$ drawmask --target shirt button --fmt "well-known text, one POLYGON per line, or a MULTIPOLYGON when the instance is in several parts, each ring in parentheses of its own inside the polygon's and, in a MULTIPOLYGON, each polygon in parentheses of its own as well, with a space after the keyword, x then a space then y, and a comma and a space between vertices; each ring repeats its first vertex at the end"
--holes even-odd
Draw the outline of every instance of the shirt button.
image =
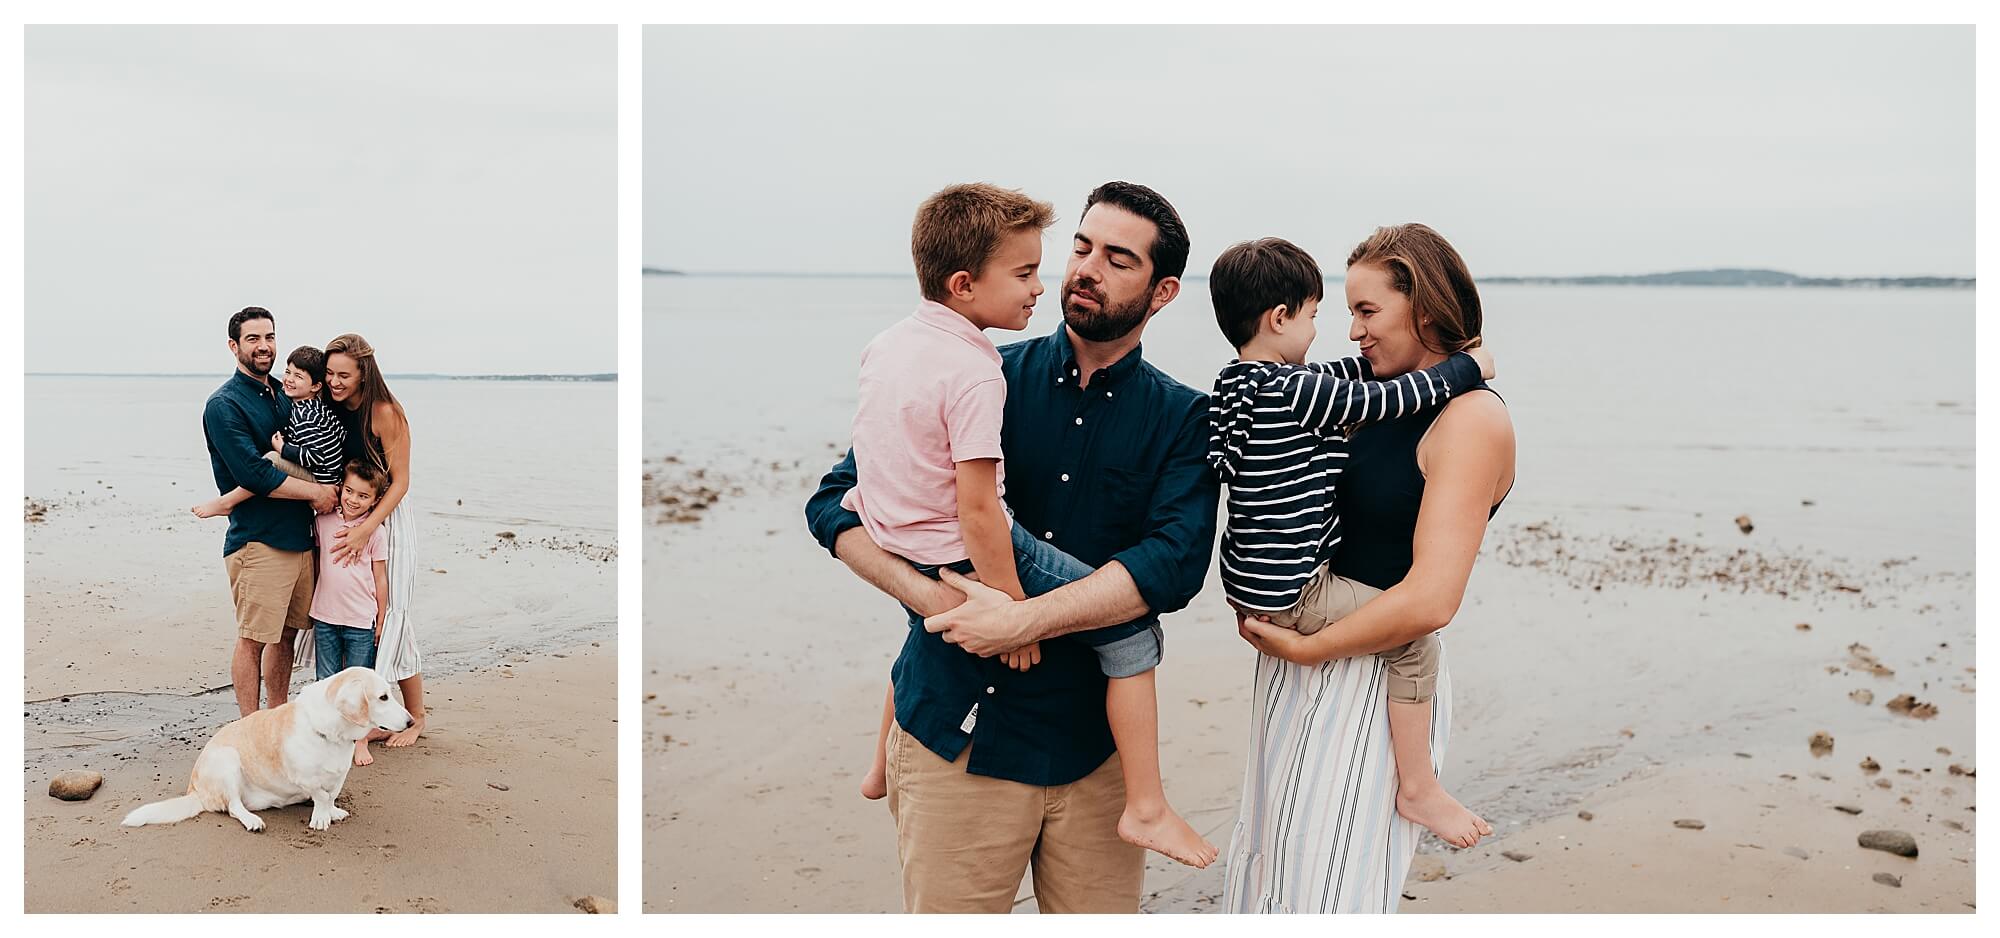
POLYGON ((1076 425, 1080 425, 1084 422, 1081 417, 1077 417, 1074 421, 1076 425))
POLYGON ((1063 383, 1064 379, 1062 376, 1059 376, 1056 383, 1061 384, 1063 383))
POLYGON ((1107 391, 1105 397, 1109 398, 1113 397, 1113 392, 1107 391))
POLYGON ((986 689, 986 693, 990 695, 995 693, 995 687, 989 685, 986 689))
POLYGON ((1062 473, 1059 479, 1063 482, 1068 482, 1070 479, 1070 475, 1066 473, 1062 473))
POLYGON ((1045 532, 1044 535, 1045 540, 1052 540, 1053 535, 1052 532, 1045 532))

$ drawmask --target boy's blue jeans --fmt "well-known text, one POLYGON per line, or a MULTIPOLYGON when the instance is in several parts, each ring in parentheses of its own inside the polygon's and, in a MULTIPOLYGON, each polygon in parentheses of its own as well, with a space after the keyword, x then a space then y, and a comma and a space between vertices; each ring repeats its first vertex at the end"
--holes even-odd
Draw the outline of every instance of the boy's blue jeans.
POLYGON ((314 634, 315 680, 323 680, 349 667, 373 667, 375 663, 375 641, 372 627, 353 627, 329 624, 310 619, 314 634))
MULTIPOLYGON (((1102 672, 1112 678, 1128 677, 1143 673, 1157 666, 1163 658, 1163 633, 1157 622, 1148 624, 1129 623, 1074 633, 1063 637, 1081 642, 1095 648, 1102 672)), ((1095 569, 1051 544, 1037 539, 1016 523, 1010 529, 1017 575, 1026 596, 1038 596, 1089 576, 1095 569)), ((934 579, 938 578, 938 565, 915 564, 917 570, 934 579)), ((946 565, 962 574, 973 572, 970 560, 946 565)), ((906 608, 913 627, 922 628, 923 617, 906 608)))

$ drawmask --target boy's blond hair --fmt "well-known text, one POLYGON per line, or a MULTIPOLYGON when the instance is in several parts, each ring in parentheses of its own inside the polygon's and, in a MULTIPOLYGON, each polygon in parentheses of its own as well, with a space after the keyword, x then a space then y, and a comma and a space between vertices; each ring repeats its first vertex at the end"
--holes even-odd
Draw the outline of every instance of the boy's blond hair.
POLYGON ((982 183, 952 185, 930 196, 918 208, 912 230, 912 253, 923 297, 939 302, 949 295, 947 284, 953 273, 963 270, 977 277, 1005 236, 1030 227, 1042 231, 1055 221, 1052 204, 1032 199, 1020 192, 982 183))

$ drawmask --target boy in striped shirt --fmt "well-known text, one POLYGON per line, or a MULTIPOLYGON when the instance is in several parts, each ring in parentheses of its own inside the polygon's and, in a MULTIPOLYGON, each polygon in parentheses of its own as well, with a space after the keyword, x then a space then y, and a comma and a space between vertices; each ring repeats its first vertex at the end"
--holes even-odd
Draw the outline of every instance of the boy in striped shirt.
MULTIPOLYGON (((292 477, 329 485, 341 484, 346 438, 345 429, 321 398, 325 372, 325 352, 312 346, 301 346, 289 355, 282 383, 285 394, 291 402, 286 426, 271 438, 271 449, 264 458, 292 477)), ((201 518, 229 515, 234 507, 252 496, 250 490, 240 487, 194 507, 192 513, 201 518)))
MULTIPOLYGON (((1229 490, 1220 568, 1227 598, 1236 610, 1309 635, 1356 610, 1381 590, 1332 573, 1329 563, 1340 540, 1335 480, 1347 455, 1347 433, 1355 426, 1441 406, 1453 395, 1471 389, 1493 373, 1491 355, 1482 348, 1456 353, 1437 366, 1386 381, 1374 381, 1362 358, 1306 364, 1324 284, 1320 268, 1307 253, 1283 239, 1269 238, 1234 245, 1218 257, 1211 274, 1210 290, 1219 326, 1239 355, 1219 373, 1211 398, 1209 461, 1229 490)), ((1389 726, 1397 763, 1399 812, 1455 846, 1468 847, 1492 830, 1441 787, 1428 752, 1437 645, 1434 633, 1380 654, 1387 666, 1389 726)))

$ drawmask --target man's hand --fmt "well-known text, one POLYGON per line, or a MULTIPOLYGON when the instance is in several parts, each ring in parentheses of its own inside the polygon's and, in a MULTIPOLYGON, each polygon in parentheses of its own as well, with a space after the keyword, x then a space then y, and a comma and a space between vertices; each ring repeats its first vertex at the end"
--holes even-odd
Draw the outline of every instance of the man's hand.
POLYGON ((338 502, 337 490, 333 485, 319 484, 320 493, 310 503, 315 514, 333 511, 338 502))
MULTIPOLYGON (((1491 352, 1480 343, 1464 350, 1469 355, 1480 365, 1482 379, 1491 380, 1497 375, 1494 358, 1491 352)), ((1476 338, 1474 342, 1480 342, 1476 338)))
POLYGON ((1307 637, 1296 631, 1275 625, 1264 619, 1247 617, 1240 610, 1237 614, 1239 635, 1260 652, 1267 655, 1302 665, 1316 665, 1325 660, 1311 651, 1307 637))
POLYGON ((1039 664, 1041 657, 1039 642, 1032 642, 1011 652, 1005 652, 1000 655, 1002 661, 1008 668, 1018 671, 1024 672, 1034 665, 1039 664))
POLYGON ((940 635, 946 642, 957 645, 972 654, 988 657, 1012 651, 1030 643, 1029 624, 1023 605, 1014 601, 1005 593, 967 578, 948 568, 938 570, 943 583, 965 595, 965 602, 960 606, 925 620, 925 630, 940 635))

